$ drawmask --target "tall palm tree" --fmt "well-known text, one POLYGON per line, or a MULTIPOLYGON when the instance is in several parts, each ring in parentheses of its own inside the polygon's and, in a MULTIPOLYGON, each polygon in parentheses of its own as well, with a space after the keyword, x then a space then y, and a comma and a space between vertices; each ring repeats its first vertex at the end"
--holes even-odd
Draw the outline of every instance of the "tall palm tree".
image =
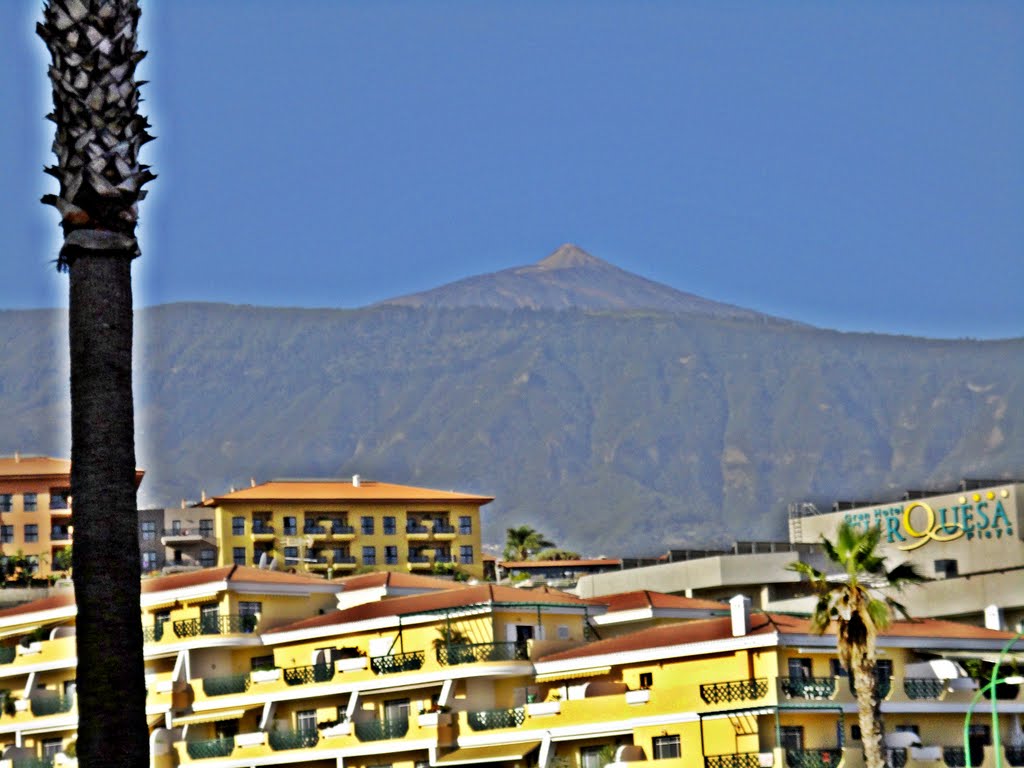
POLYGON ((140 84, 134 78, 136 66, 145 54, 137 48, 138 0, 44 0, 43 19, 36 29, 49 50, 54 109, 48 117, 57 125, 53 149, 58 162, 45 170, 59 181, 59 192, 42 198, 60 212, 64 241, 56 264, 70 275, 69 330, 71 365, 71 485, 75 531, 73 574, 78 610, 77 626, 78 758, 82 767, 117 766, 137 768, 149 764, 142 647, 132 385, 132 318, 131 263, 140 253, 135 232, 142 187, 155 176, 139 160, 140 149, 150 138, 147 120, 138 113, 140 84))
POLYGON ((881 590, 902 588, 925 580, 910 563, 903 563, 888 571, 885 559, 877 550, 882 530, 876 526, 861 530, 844 521, 838 528, 834 543, 822 535, 821 540, 826 557, 841 573, 829 576, 804 562, 793 562, 787 568, 807 577, 818 602, 811 618, 812 629, 820 634, 834 624, 836 630, 838 654, 841 662, 852 676, 857 702, 863 748, 867 768, 881 768, 886 765, 876 666, 876 641, 878 633, 889 625, 895 611, 910 619, 903 605, 881 590))
POLYGON ((510 561, 522 561, 530 559, 532 555, 543 549, 555 546, 553 542, 546 539, 544 535, 529 526, 524 525, 516 528, 510 528, 506 530, 506 542, 503 554, 504 559, 510 561))

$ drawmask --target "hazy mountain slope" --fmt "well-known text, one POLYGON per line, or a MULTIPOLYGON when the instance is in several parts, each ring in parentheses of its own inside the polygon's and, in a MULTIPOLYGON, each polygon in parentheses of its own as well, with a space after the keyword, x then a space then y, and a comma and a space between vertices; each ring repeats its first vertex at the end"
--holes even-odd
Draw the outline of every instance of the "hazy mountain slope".
MULTIPOLYGON (((258 477, 362 474, 367 477, 496 495, 497 501, 486 509, 486 539, 497 542, 510 524, 528 523, 585 552, 647 553, 678 544, 785 535, 785 503, 801 498, 867 497, 884 489, 944 482, 966 475, 1020 474, 1024 461, 1021 418, 1024 408, 1024 340, 979 342, 842 334, 807 328, 675 314, 381 307, 353 311, 268 309, 214 305, 171 305, 140 311, 138 399, 140 462, 149 470, 142 491, 145 502, 173 503, 258 477)), ((66 451, 66 373, 52 361, 63 340, 63 319, 52 312, 0 312, 0 406, 6 419, 0 451, 66 451)))
POLYGON ((746 309, 710 300, 651 281, 617 267, 593 256, 573 244, 565 244, 537 263, 464 279, 424 292, 385 300, 378 305, 444 308, 484 307, 502 309, 580 309, 621 311, 648 309, 713 317, 787 322, 746 309))

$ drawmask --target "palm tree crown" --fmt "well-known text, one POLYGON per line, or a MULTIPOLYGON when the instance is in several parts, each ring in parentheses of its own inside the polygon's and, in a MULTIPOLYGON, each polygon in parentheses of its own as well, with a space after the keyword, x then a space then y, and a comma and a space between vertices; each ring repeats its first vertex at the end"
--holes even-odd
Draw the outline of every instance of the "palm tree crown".
POLYGON ((510 561, 522 561, 530 559, 532 555, 546 548, 555 547, 554 543, 546 539, 543 534, 528 526, 524 525, 516 528, 510 528, 506 530, 506 542, 503 554, 504 559, 510 561))

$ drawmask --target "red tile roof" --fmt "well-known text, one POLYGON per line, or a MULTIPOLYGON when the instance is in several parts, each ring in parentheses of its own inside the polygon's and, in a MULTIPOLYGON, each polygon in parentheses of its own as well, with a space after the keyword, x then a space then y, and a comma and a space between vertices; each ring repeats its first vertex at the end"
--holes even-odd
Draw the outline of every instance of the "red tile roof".
POLYGON ((380 571, 371 573, 356 575, 335 580, 335 582, 347 592, 386 586, 395 589, 451 590, 466 588, 466 583, 409 573, 390 571, 380 571))
POLYGON ((0 619, 10 617, 58 609, 74 605, 74 592, 70 588, 57 594, 9 608, 0 610, 0 619))
POLYGON ((492 497, 481 496, 365 480, 356 485, 349 480, 275 480, 207 499, 199 504, 203 506, 213 506, 235 502, 307 501, 340 502, 392 501, 397 502, 466 502, 482 505, 493 501, 492 497))
POLYGON ((251 582, 271 584, 297 584, 313 586, 322 586, 329 583, 320 578, 239 565, 231 565, 215 568, 210 568, 142 580, 142 593, 162 592, 227 581, 232 582, 251 582))
POLYGON ((5 456, 0 458, 0 477, 7 478, 41 476, 70 476, 71 466, 70 460, 41 456, 5 456))
POLYGON ((646 590, 639 590, 597 597, 587 598, 588 603, 607 606, 609 613, 614 612, 634 610, 645 608, 659 609, 714 610, 728 612, 731 607, 726 603, 700 598, 691 598, 646 590))
POLYGON ((607 566, 618 568, 622 563, 621 559, 599 558, 595 559, 536 560, 518 561, 498 561, 498 565, 507 569, 517 568, 526 570, 538 568, 545 568, 560 567, 569 568, 607 566))
POLYGON ((494 585, 479 585, 457 589, 381 600, 307 619, 275 629, 274 633, 333 626, 391 616, 403 616, 498 603, 512 604, 586 606, 583 600, 567 593, 552 591, 539 596, 538 592, 494 585))

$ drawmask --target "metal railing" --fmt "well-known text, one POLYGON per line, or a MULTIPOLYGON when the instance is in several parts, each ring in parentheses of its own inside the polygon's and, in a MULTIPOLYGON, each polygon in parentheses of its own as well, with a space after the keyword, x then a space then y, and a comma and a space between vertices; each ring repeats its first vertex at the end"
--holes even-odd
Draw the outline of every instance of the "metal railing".
POLYGON ((759 678, 718 683, 702 684, 700 688, 700 696, 705 703, 712 704, 740 701, 747 701, 759 699, 765 696, 768 691, 768 684, 767 679, 759 678))
POLYGON ((186 749, 188 754, 191 759, 203 759, 229 756, 234 750, 234 736, 227 736, 211 740, 186 742, 186 749))
POLYGON ((69 712, 72 708, 74 701, 73 695, 62 694, 54 696, 48 696, 30 699, 30 705, 32 714, 36 716, 46 716, 61 713, 69 712))
POLYGON ((908 750, 905 748, 891 748, 889 751, 889 762, 892 768, 904 768, 908 759, 908 750))
POLYGON ((413 523, 407 523, 406 528, 406 533, 409 534, 415 533, 416 534, 425 534, 429 533, 429 529, 425 525, 413 523))
POLYGON ((425 656, 423 651, 412 652, 371 657, 370 662, 371 668, 375 674, 392 674, 407 671, 419 670, 423 665, 425 656))
POLYGON ((705 756, 705 768, 760 768, 760 758, 758 753, 740 753, 736 754, 731 754, 713 755, 705 756))
POLYGON ((202 687, 205 695, 210 696, 214 696, 235 694, 244 692, 248 690, 250 685, 250 681, 248 673, 239 673, 231 675, 207 678, 202 678, 202 687))
POLYGON ((69 532, 65 531, 51 531, 50 537, 51 541, 65 541, 70 540, 71 536, 69 532))
POLYGON ((528 649, 525 643, 512 642, 463 644, 437 647, 437 659, 440 664, 449 666, 470 663, 488 661, 503 661, 528 660, 528 649))
POLYGON ((257 616, 252 614, 234 615, 218 615, 212 616, 201 616, 200 618, 181 620, 173 622, 173 631, 178 638, 187 638, 208 635, 247 633, 254 632, 258 620, 257 616))
MULTIPOLYGON (((966 768, 967 765, 965 748, 961 745, 956 746, 947 746, 943 747, 943 759, 946 765, 950 768, 966 768)), ((972 747, 972 766, 979 766, 983 759, 982 750, 974 750, 972 747)))
POLYGON ((1020 746, 1005 745, 1004 752, 1007 762, 1015 768, 1018 768, 1024 765, 1024 745, 1020 746))
POLYGON ((359 741, 377 741, 401 738, 406 735, 409 725, 408 717, 396 717, 377 720, 357 721, 354 724, 355 735, 359 741))
POLYGON ((816 677, 799 676, 795 677, 780 677, 780 684, 782 692, 789 697, 820 700, 825 699, 831 699, 836 689, 836 681, 834 677, 816 677))
POLYGON ((354 535, 355 531, 353 526, 346 524, 332 524, 331 529, 332 535, 354 535))
POLYGON ((440 533, 443 534, 455 534, 456 531, 454 526, 444 523, 437 523, 435 522, 433 526, 433 532, 436 534, 440 533))
POLYGON ((271 749, 277 751, 315 747, 319 740, 319 732, 314 728, 308 729, 294 729, 279 731, 269 731, 268 742, 271 749))
POLYGON ((356 560, 355 556, 349 555, 335 555, 332 562, 336 565, 343 564, 355 564, 356 560))
POLYGON ((786 750, 786 760, 788 768, 836 768, 840 763, 842 756, 842 749, 836 748, 834 749, 799 750, 786 750))
POLYGON ((275 530, 274 526, 269 524, 259 524, 254 521, 251 531, 253 535, 264 534, 274 534, 275 530))
POLYGON ((162 529, 162 537, 173 536, 198 536, 209 539, 214 538, 214 532, 212 528, 201 528, 190 527, 192 528, 162 529))
POLYGON ((166 622, 162 622, 152 625, 142 627, 144 643, 160 642, 164 635, 164 630, 166 622))
POLYGON ((904 690, 909 699, 939 699, 946 688, 947 681, 934 678, 904 678, 903 683, 904 690))
POLYGON ((521 708, 509 708, 505 709, 494 709, 467 713, 467 720, 471 729, 476 731, 519 727, 525 720, 525 710, 521 708))
POLYGON ((19 757, 13 758, 11 764, 12 768, 52 768, 54 759, 52 756, 31 756, 27 757, 19 757))
POLYGON ((285 668, 282 673, 286 683, 291 686, 325 682, 334 678, 336 670, 334 664, 323 663, 314 665, 285 668))
POLYGON ((412 563, 429 563, 431 559, 427 556, 423 555, 415 555, 410 553, 407 558, 407 562, 412 563))
POLYGON ((303 526, 303 535, 323 535, 327 533, 326 527, 321 525, 307 525, 309 524, 303 526))

